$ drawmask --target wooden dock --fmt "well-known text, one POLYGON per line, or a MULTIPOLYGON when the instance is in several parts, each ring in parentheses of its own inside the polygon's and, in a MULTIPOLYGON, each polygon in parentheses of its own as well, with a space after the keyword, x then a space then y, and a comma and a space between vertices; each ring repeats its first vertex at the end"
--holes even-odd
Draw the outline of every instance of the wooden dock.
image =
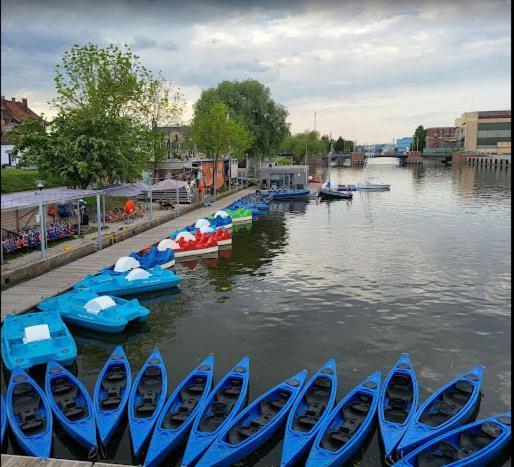
POLYGON ((3 291, 2 296, 1 319, 10 314, 19 314, 31 309, 40 301, 48 297, 54 296, 67 290, 89 273, 95 273, 103 268, 112 266, 118 258, 128 255, 131 251, 138 251, 144 247, 158 242, 174 231, 195 222, 199 218, 209 215, 229 204, 256 191, 252 188, 235 193, 213 202, 211 206, 198 208, 172 220, 89 255, 3 291))
POLYGON ((81 467, 89 467, 93 466, 98 467, 128 467, 121 464, 110 464, 98 462, 80 461, 48 458, 46 459, 25 456, 2 454, 1 457, 1 463, 2 467, 81 467))

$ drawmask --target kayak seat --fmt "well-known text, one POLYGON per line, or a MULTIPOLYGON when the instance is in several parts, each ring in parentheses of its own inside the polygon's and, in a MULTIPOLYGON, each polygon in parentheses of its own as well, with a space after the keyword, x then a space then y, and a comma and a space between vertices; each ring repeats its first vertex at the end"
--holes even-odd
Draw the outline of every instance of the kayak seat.
POLYGON ((123 365, 112 365, 102 380, 102 387, 106 393, 106 396, 103 396, 100 402, 103 409, 110 410, 114 410, 120 405, 122 398, 122 393, 127 384, 127 376, 125 368, 123 365))
POLYGON ((52 382, 51 391, 55 401, 63 414, 65 416, 70 420, 74 421, 85 418, 89 415, 87 409, 84 405, 78 405, 78 387, 66 378, 57 378, 52 382))
POLYGON ((460 447, 458 451, 458 458, 463 459, 486 447, 490 443, 501 434, 502 430, 497 424, 491 422, 487 422, 483 424, 478 432, 469 430, 462 432, 459 438, 460 443, 460 447))
POLYGON ((455 462, 459 460, 457 448, 446 442, 439 442, 434 450, 428 449, 421 452, 417 457, 417 461, 416 465, 419 467, 441 467, 455 462))
POLYGON ((461 408, 454 404, 449 404, 441 400, 432 405, 432 407, 428 407, 422 414, 419 419, 420 422, 432 427, 436 427, 444 423, 455 415, 461 408))
POLYGON ((37 413, 41 403, 41 399, 40 396, 30 383, 23 382, 16 385, 13 390, 13 399, 12 401, 14 414, 19 418, 18 425, 24 434, 29 435, 34 435, 43 432, 46 426, 46 419, 41 416, 37 413))
POLYGON ((137 391, 141 398, 141 402, 139 406, 136 406, 136 413, 138 418, 148 418, 152 416, 156 409, 158 401, 157 400, 162 391, 162 373, 159 367, 155 366, 148 366, 145 370, 138 385, 137 391))
POLYGON ((206 377, 196 377, 192 384, 184 386, 180 392, 181 405, 173 412, 166 415, 163 421, 162 425, 164 428, 173 430, 178 428, 188 419, 192 412, 199 402, 206 389, 206 377))
POLYGON ((225 402, 234 402, 238 399, 241 392, 242 386, 242 382, 239 378, 230 380, 230 385, 220 389, 218 392, 216 397, 218 401, 225 402))
POLYGON ((215 400, 210 405, 206 413, 199 422, 199 430, 203 432, 214 432, 219 427, 232 411, 235 403, 241 394, 242 382, 240 379, 231 379, 227 386, 221 388, 216 394, 215 400))
POLYGON ((316 424, 327 406, 330 396, 330 391, 332 383, 330 379, 325 377, 318 377, 306 393, 304 397, 305 401, 307 404, 307 408, 304 414, 298 414, 294 419, 292 427, 295 430, 303 432, 309 432, 316 424))
POLYGON ((387 421, 401 424, 406 420, 409 414, 409 405, 413 399, 413 387, 411 378, 405 375, 401 375, 395 374, 391 379, 386 390, 386 394, 388 398, 386 407, 384 411, 384 417, 387 421))
POLYGON ((463 407, 471 397, 473 390, 473 385, 466 381, 461 380, 454 385, 443 392, 442 396, 442 400, 450 404, 456 404, 463 407))

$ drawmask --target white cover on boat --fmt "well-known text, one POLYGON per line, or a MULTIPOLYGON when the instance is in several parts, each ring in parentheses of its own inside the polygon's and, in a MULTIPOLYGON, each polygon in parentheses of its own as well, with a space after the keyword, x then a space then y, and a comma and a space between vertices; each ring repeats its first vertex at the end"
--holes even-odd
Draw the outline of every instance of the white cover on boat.
POLYGON ((161 240, 157 246, 158 251, 164 251, 168 249, 170 249, 175 250, 180 249, 180 245, 178 243, 171 239, 168 238, 166 239, 161 240))
POLYGON ((214 217, 220 216, 221 217, 224 219, 230 215, 225 211, 223 210, 218 210, 214 215, 214 217))
POLYGON ((85 304, 83 308, 88 312, 97 315, 103 310, 117 305, 112 298, 108 296, 100 296, 90 300, 85 304))
POLYGON ((132 257, 126 256, 118 259, 114 267, 114 271, 117 272, 125 272, 139 267, 140 265, 139 261, 132 257))
POLYGON ((195 224, 195 228, 199 229, 202 227, 206 227, 210 226, 210 221, 204 218, 200 218, 202 219, 198 219, 195 224))
POLYGON ((137 268, 132 270, 127 274, 126 279, 129 281, 140 280, 149 278, 152 275, 147 271, 141 268, 137 268))
POLYGON ((329 181, 325 182, 321 185, 322 190, 323 189, 328 188, 337 188, 338 185, 337 184, 333 182, 327 182, 329 181))
POLYGON ((30 343, 44 340, 51 339, 49 328, 47 324, 38 324, 40 325, 35 325, 24 328, 24 333, 25 337, 23 339, 23 343, 26 344, 30 343))
POLYGON ((196 237, 192 234, 190 232, 184 231, 185 232, 180 232, 176 237, 176 241, 180 240, 181 238, 185 240, 186 241, 195 241, 196 239, 196 237))
POLYGON ((209 233, 215 232, 214 231, 214 229, 212 227, 208 226, 203 226, 199 228, 200 233, 204 234, 209 233))

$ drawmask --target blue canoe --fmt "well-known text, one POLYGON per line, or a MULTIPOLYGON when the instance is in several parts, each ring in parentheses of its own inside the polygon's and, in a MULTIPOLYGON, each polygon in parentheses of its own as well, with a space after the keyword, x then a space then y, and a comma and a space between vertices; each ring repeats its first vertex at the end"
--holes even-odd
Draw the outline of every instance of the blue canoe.
POLYGON ((415 449, 394 465, 398 467, 407 467, 437 465, 480 467, 489 465, 509 444, 511 437, 511 413, 507 412, 500 415, 478 420, 445 433, 431 440, 415 449))
POLYGON ((323 367, 319 369, 305 385, 294 404, 287 419, 281 459, 281 466, 291 466, 296 464, 308 451, 322 424, 331 413, 336 397, 337 385, 336 362, 332 359, 327 361, 323 367))
POLYGON ((363 382, 357 386, 342 399, 324 422, 315 439, 306 464, 307 467, 322 466, 330 466, 343 465, 353 457, 369 433, 372 425, 378 404, 381 380, 381 372, 375 372, 363 382))
POLYGON ((221 379, 199 410, 198 416, 194 420, 182 461, 182 466, 193 466, 198 459, 207 449, 226 425, 237 415, 244 405, 248 392, 249 368, 249 358, 245 357, 221 379))
POLYGON ((5 435, 7 428, 7 418, 6 409, 3 396, 2 394, 0 400, 1 404, 0 408, 1 426, 1 437, 0 442, 3 443, 5 435))
POLYGON ((100 438, 102 445, 106 446, 118 426, 126 408, 129 397, 132 379, 130 366, 122 346, 117 346, 106 362, 99 375, 95 385, 93 401, 94 412, 100 438))
POLYGON ((287 200, 302 199, 307 198, 310 193, 310 189, 280 189, 282 190, 264 191, 260 191, 259 194, 261 196, 268 197, 275 201, 283 200, 287 200))
POLYGON ((52 414, 50 406, 43 391, 35 381, 21 368, 15 367, 11 374, 6 400, 7 415, 12 432, 25 453, 30 456, 46 458, 50 456, 52 441, 52 414))
POLYGON ((385 379, 381 390, 378 408, 378 419, 386 456, 390 457, 396 446, 405 432, 406 428, 413 419, 417 410, 419 397, 418 392, 418 385, 414 370, 407 353, 404 353, 392 367, 385 379))
POLYGON ((143 446, 149 437, 157 419, 166 400, 167 386, 167 377, 166 368, 159 351, 156 347, 140 370, 131 388, 128 404, 128 413, 129 425, 134 455, 137 457, 141 454, 143 446))
POLYGON ((64 294, 46 299, 38 303, 37 307, 44 311, 57 310, 65 321, 77 326, 107 333, 121 333, 130 322, 139 323, 146 321, 150 311, 141 305, 137 299, 127 300, 113 296, 100 296, 92 290, 86 289, 72 289, 64 294))
POLYGON ((64 365, 71 365, 76 358, 77 350, 75 343, 71 334, 57 311, 40 312, 30 313, 15 316, 7 315, 2 326, 1 341, 1 352, 5 367, 10 371, 17 366, 25 370, 37 365, 46 364, 51 357, 64 365))
POLYGON ((398 452, 404 454, 418 445, 424 443, 440 434, 466 422, 471 415, 478 401, 482 379, 483 367, 479 365, 441 387, 434 393, 420 406, 396 448, 398 452))
POLYGON ((88 274, 84 279, 74 285, 73 289, 90 289, 102 295, 112 295, 119 296, 166 289, 176 287, 182 278, 169 270, 156 266, 155 268, 148 270, 149 276, 144 275, 140 278, 134 275, 146 270, 138 269, 134 269, 130 271, 115 275, 111 274, 107 271, 102 271, 95 275, 88 274))
POLYGON ((156 246, 152 246, 148 251, 144 252, 134 252, 130 253, 130 256, 137 260, 140 264, 140 267, 144 269, 151 269, 156 266, 160 266, 164 269, 171 267, 175 264, 175 256, 173 250, 170 248, 165 249, 164 251, 160 251, 156 246))
POLYGON ((211 392, 214 363, 214 357, 211 353, 202 363, 187 376, 183 380, 176 388, 170 396, 160 414, 155 427, 148 449, 144 465, 149 467, 160 465, 182 440, 191 426, 203 403, 211 392))
POLYGON ((288 413, 301 390, 308 372, 304 370, 267 391, 254 401, 227 424, 196 465, 200 467, 215 466, 229 466, 253 452, 270 438, 283 425, 288 413))
POLYGON ((47 365, 45 381, 45 392, 52 411, 68 435, 81 444, 91 452, 96 452, 97 446, 96 427, 92 400, 84 385, 71 373, 54 360, 50 360, 47 365))

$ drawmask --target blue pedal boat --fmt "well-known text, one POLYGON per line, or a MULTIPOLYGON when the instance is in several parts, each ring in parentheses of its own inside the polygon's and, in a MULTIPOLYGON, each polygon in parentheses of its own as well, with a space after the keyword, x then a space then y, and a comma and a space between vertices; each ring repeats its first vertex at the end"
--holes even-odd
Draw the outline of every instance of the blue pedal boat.
POLYGON ((211 353, 204 361, 187 376, 181 382, 169 397, 157 420, 156 425, 148 449, 144 465, 148 467, 153 467, 162 463, 184 438, 191 426, 203 403, 210 393, 212 383, 214 363, 214 357, 211 353))
POLYGON ((130 432, 134 454, 137 458, 142 453, 143 446, 150 436, 152 430, 166 400, 167 386, 167 375, 165 365, 159 350, 155 348, 138 373, 130 391, 128 406, 128 415, 130 432))
POLYGON ((52 411, 61 425, 68 435, 82 445, 92 453, 96 453, 97 447, 96 425, 92 400, 87 390, 80 380, 54 360, 52 358, 47 365, 45 380, 45 392, 52 411))
POLYGON ((52 358, 64 365, 71 365, 76 358, 77 350, 75 343, 71 334, 57 311, 46 311, 23 314, 15 316, 7 315, 2 326, 1 341, 1 352, 5 367, 10 371, 17 366, 24 369, 28 369, 34 366, 47 363, 52 358))
POLYGON ((323 424, 316 437, 306 463, 307 467, 322 466, 336 466, 345 464, 353 457, 371 430, 378 404, 381 381, 381 372, 376 372, 349 392, 337 405, 323 424))
POLYGON ((310 193, 310 189, 279 189, 281 190, 261 191, 259 193, 260 196, 267 197, 275 201, 287 200, 306 199, 310 193))
POLYGON ((471 415, 478 401, 479 397, 483 371, 483 366, 479 365, 459 376, 440 388, 434 393, 421 405, 407 428, 396 449, 400 453, 404 454, 418 445, 422 444, 438 435, 466 422, 471 415))
POLYGON ((173 250, 170 248, 165 249, 161 252, 157 246, 151 246, 148 251, 133 252, 129 255, 139 262, 141 268, 148 270, 154 268, 155 266, 159 266, 163 269, 169 268, 175 265, 175 256, 173 250))
POLYGON ((330 414, 335 402, 337 387, 336 360, 330 359, 319 369, 305 385, 294 404, 287 419, 281 459, 281 466, 291 466, 296 464, 308 451, 323 423, 330 414))
POLYGON ((7 419, 6 408, 3 395, 1 395, 0 404, 1 430, 1 434, 0 443, 4 444, 3 443, 4 439, 7 429, 7 419))
POLYGON ((245 404, 248 392, 249 374, 249 358, 245 357, 234 366, 219 382, 202 405, 193 423, 182 461, 182 466, 193 466, 217 437, 223 428, 238 414, 245 404))
POLYGON ((131 369, 123 347, 117 346, 103 367, 99 375, 95 385, 93 400, 93 404, 96 422, 100 438, 101 444, 106 446, 119 424, 122 418, 128 402, 132 381, 131 369))
POLYGON ((127 300, 118 297, 105 295, 101 296, 92 290, 86 289, 72 289, 64 294, 46 299, 38 303, 37 307, 44 311, 57 310, 62 318, 73 325, 106 333, 115 333, 122 332, 129 323, 141 323, 146 321, 150 311, 141 305, 137 299, 127 300))
POLYGON ((417 411, 419 396, 418 385, 414 370, 407 353, 403 353, 399 359, 393 366, 383 382, 379 400, 378 411, 379 424, 386 457, 390 457, 405 432, 406 428, 413 419, 417 411))
POLYGON ((215 466, 230 466, 253 452, 270 438, 283 424, 306 379, 308 371, 304 370, 272 388, 264 393, 241 412, 222 430, 217 438, 211 445, 196 465, 200 467, 215 466))
POLYGON ((75 289, 91 289, 99 294, 121 296, 131 294, 154 291, 176 287, 182 278, 169 270, 157 266, 152 269, 148 270, 137 268, 121 274, 113 275, 106 271, 102 271, 95 275, 89 274, 79 282, 72 287, 75 289))
POLYGON ((51 408, 43 391, 35 381, 21 368, 15 367, 12 371, 6 397, 7 416, 13 434, 25 453, 31 457, 49 458, 52 444, 52 429, 53 421, 51 408))
POLYGON ((445 433, 416 448, 393 465, 399 467, 451 466, 460 467, 485 467, 495 460, 509 444, 511 437, 511 413, 507 412, 499 415, 478 420, 445 433))

